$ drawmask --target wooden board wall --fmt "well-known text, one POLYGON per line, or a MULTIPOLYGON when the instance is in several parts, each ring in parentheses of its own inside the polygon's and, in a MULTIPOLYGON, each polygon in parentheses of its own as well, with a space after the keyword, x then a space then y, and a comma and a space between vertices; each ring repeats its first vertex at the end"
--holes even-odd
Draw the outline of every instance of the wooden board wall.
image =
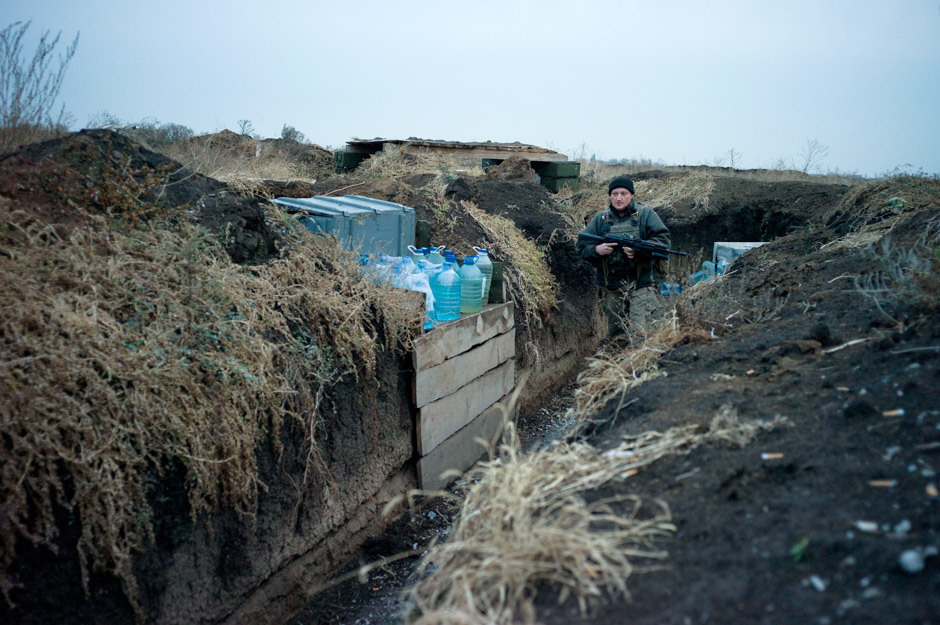
POLYGON ((486 450, 476 439, 480 437, 491 439, 502 425, 504 412, 496 403, 507 400, 514 387, 515 334, 512 301, 485 307, 481 312, 444 324, 415 340, 413 353, 415 373, 413 395, 417 409, 416 426, 416 444, 419 457, 419 481, 422 488, 440 488, 454 478, 441 482, 440 474, 448 469, 467 470, 486 450))

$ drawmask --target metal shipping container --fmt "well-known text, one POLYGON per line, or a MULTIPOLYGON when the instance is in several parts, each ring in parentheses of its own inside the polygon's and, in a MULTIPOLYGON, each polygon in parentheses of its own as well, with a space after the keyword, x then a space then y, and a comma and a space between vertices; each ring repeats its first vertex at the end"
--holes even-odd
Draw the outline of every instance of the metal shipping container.
POLYGON ((310 198, 277 198, 271 201, 291 213, 295 213, 304 225, 313 232, 335 235, 346 249, 355 249, 360 253, 374 255, 382 252, 394 256, 405 256, 408 252, 408 246, 414 244, 415 228, 415 209, 400 204, 354 195, 340 197, 317 196, 310 198))

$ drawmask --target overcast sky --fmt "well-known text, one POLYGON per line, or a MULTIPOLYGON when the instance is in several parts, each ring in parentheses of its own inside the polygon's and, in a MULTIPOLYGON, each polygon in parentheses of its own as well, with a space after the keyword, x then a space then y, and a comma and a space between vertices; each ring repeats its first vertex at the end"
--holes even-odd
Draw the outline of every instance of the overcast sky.
POLYGON ((64 44, 80 33, 79 44, 60 97, 80 129, 102 110, 130 122, 148 118, 187 125, 199 133, 238 128, 238 120, 248 119, 261 137, 278 137, 285 122, 316 143, 336 149, 352 138, 421 138, 472 141, 524 142, 549 147, 576 157, 653 159, 668 164, 716 164, 734 150, 739 168, 771 167, 780 159, 797 161, 809 138, 830 147, 823 168, 874 176, 896 170, 940 173, 940 0, 684 1, 519 0, 417 1, 267 0, 263 1, 5 0, 0 5, 0 27, 19 20, 32 20, 31 34, 61 30, 64 44))

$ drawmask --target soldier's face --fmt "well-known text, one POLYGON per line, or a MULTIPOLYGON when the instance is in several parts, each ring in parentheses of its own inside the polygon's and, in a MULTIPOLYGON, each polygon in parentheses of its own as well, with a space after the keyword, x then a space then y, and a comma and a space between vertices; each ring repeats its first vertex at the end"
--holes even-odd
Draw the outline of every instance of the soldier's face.
POLYGON ((624 212, 630 204, 633 198, 634 194, 625 188, 619 187, 613 190, 610 195, 610 203, 617 212, 624 212))

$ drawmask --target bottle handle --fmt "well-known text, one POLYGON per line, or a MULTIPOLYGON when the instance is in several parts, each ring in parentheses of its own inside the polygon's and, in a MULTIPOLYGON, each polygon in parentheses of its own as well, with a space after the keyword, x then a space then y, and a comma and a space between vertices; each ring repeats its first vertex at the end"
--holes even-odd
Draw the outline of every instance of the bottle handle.
POLYGON ((417 248, 416 247, 412 245, 408 245, 407 248, 413 254, 417 254, 418 252, 417 248))

